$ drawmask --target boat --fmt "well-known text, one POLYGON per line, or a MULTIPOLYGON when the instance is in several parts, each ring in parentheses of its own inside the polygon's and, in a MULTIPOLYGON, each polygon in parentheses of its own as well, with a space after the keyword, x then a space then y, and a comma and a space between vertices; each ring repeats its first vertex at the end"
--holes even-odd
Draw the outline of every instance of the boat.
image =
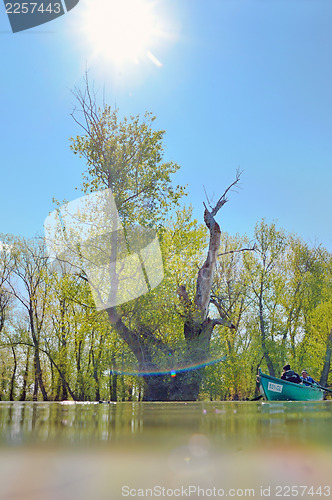
POLYGON ((321 401, 324 397, 324 389, 316 386, 309 386, 302 384, 298 384, 281 379, 262 373, 261 369, 259 369, 259 373, 257 377, 257 382, 260 392, 266 401, 321 401))

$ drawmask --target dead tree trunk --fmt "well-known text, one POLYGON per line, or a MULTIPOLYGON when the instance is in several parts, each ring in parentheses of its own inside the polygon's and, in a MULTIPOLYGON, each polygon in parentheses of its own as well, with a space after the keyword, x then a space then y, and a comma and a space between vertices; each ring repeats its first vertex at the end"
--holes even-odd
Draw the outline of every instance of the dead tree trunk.
POLYGON ((220 244, 221 233, 219 224, 216 222, 215 217, 224 204, 227 202, 227 194, 231 188, 239 182, 241 173, 237 172, 236 179, 226 190, 215 206, 208 209, 205 204, 204 220, 209 232, 209 246, 207 256, 205 261, 198 273, 196 285, 196 293, 193 305, 190 300, 184 285, 180 286, 178 290, 178 296, 183 302, 187 311, 187 315, 184 326, 184 334, 187 350, 186 354, 188 362, 192 365, 201 366, 200 368, 182 373, 173 384, 171 390, 170 399, 179 400, 196 400, 198 395, 204 372, 204 365, 207 361, 209 356, 210 342, 212 333, 216 325, 225 325, 231 328, 235 328, 229 319, 224 316, 212 320, 208 317, 212 286, 220 244))

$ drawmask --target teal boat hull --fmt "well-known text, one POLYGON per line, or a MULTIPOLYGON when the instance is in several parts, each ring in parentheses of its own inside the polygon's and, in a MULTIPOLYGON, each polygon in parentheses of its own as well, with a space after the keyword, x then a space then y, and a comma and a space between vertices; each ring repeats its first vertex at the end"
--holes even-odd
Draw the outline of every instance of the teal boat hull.
POLYGON ((316 387, 307 386, 302 384, 297 384, 264 374, 259 369, 259 374, 257 378, 257 382, 259 386, 259 389, 265 400, 272 401, 321 401, 324 397, 324 391, 316 387))

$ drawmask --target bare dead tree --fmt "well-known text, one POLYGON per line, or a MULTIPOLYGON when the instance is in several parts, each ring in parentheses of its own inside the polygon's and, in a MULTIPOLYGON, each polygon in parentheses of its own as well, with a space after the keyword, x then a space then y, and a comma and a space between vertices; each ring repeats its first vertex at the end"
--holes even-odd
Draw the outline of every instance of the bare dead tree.
MULTIPOLYGON (((228 201, 227 195, 232 188, 238 184, 240 180, 241 172, 237 170, 235 179, 228 187, 218 201, 215 206, 208 209, 205 203, 204 220, 209 232, 209 246, 206 259, 201 268, 199 269, 196 283, 195 310, 199 313, 196 316, 202 326, 207 319, 211 296, 211 292, 214 273, 216 268, 216 264, 219 253, 221 232, 219 224, 216 221, 215 217, 219 211, 228 201)), ((188 298, 184 285, 178 289, 178 294, 184 301, 188 303, 188 298)), ((220 318, 216 324, 226 324, 230 326, 225 318, 220 318)))

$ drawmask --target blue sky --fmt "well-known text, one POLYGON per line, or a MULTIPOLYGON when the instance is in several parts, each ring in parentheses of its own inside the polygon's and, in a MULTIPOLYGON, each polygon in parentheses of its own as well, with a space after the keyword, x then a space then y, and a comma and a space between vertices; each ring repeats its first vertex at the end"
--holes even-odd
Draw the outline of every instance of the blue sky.
POLYGON ((178 162, 182 167, 175 179, 176 183, 188 184, 188 202, 193 204, 196 216, 202 220, 205 191, 217 199, 234 178, 237 167, 243 170, 241 189, 231 194, 218 219, 223 230, 251 236, 256 222, 264 217, 269 221, 277 219, 280 227, 300 235, 309 243, 321 242, 332 251, 331 207, 332 160, 332 2, 327 0, 158 0, 150 5, 163 32, 162 36, 155 36, 148 48, 161 64, 156 64, 147 57, 117 64, 103 54, 96 55, 86 32, 86 11, 101 0, 82 0, 70 13, 42 26, 15 34, 11 32, 4 5, 0 4, 0 59, 1 159, 0 232, 31 236, 42 233, 44 219, 54 207, 52 198, 70 200, 80 195, 74 188, 80 185, 84 162, 73 155, 69 148, 69 137, 80 132, 70 115, 75 103, 71 90, 76 86, 82 86, 86 66, 101 99, 104 93, 108 103, 117 105, 123 115, 150 111, 157 116, 156 126, 165 130, 165 159, 178 162))

